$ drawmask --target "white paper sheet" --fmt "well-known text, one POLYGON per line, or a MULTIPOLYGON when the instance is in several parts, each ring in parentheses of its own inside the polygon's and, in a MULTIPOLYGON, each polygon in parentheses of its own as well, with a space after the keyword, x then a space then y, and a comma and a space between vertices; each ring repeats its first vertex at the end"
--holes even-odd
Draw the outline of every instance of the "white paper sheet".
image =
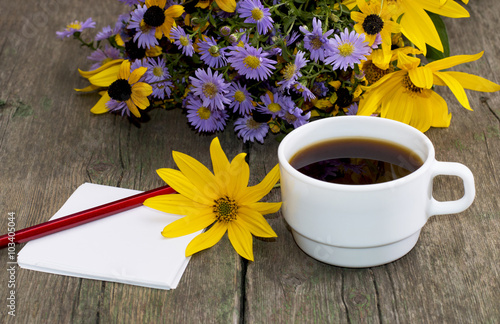
MULTIPOLYGON (((147 207, 142 206, 28 242, 18 254, 18 264, 22 268, 63 275, 107 281, 117 282, 160 289, 172 289, 176 288, 186 268, 190 258, 185 257, 186 246, 199 232, 177 238, 165 238, 160 234, 165 226, 182 216, 164 213, 147 207)), ((140 191, 86 183, 76 190, 62 207, 51 219, 57 218, 139 193, 140 191)))

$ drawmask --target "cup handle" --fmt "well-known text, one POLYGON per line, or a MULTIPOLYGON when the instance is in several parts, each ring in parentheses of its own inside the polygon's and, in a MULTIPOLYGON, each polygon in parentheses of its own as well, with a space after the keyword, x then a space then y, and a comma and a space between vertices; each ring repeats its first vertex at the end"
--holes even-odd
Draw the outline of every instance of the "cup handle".
POLYGON ((428 214, 429 216, 438 215, 459 213, 467 209, 472 203, 475 197, 475 187, 473 175, 469 168, 462 164, 454 162, 445 162, 435 161, 435 165, 433 167, 433 174, 432 179, 438 175, 445 175, 458 176, 463 180, 464 190, 464 196, 458 200, 441 202, 436 200, 432 197, 429 205, 428 214))

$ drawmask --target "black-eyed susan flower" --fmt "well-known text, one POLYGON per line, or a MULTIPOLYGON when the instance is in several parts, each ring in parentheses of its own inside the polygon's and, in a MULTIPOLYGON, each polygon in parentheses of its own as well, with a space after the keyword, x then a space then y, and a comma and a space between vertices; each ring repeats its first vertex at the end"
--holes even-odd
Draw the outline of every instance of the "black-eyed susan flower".
POLYGON ((391 47, 392 33, 398 33, 400 30, 400 26, 395 22, 391 20, 393 12, 387 5, 383 5, 378 1, 373 1, 367 2, 363 0, 357 0, 356 3, 360 11, 360 12, 355 11, 351 12, 351 19, 356 23, 354 27, 355 31, 360 34, 364 34, 369 46, 375 45, 374 44, 377 39, 381 39, 381 45, 385 57, 390 57, 391 47))
POLYGON ((131 14, 131 19, 127 29, 135 29, 134 41, 137 41, 139 47, 148 48, 158 45, 158 39, 162 39, 162 36, 170 37, 170 30, 176 24, 174 19, 180 17, 184 12, 184 7, 180 5, 172 5, 165 9, 166 4, 166 0, 146 0, 144 5, 139 5, 131 14))
POLYGON ((500 91, 500 85, 494 83, 481 77, 461 72, 441 71, 462 63, 471 62, 480 58, 484 52, 473 55, 460 55, 434 61, 424 66, 420 66, 420 59, 415 57, 407 56, 401 50, 398 54, 398 62, 397 67, 401 70, 387 74, 374 84, 367 88, 359 106, 358 115, 371 115, 380 108, 381 117, 397 120, 410 125, 425 133, 430 127, 448 127, 452 116, 448 112, 447 103, 443 98, 431 89, 433 85, 448 86, 463 107, 471 110, 471 108, 464 89, 486 92, 500 91))
POLYGON ((119 67, 118 74, 112 74, 117 66, 113 66, 90 77, 89 80, 92 85, 99 87, 108 87, 107 91, 103 93, 101 99, 92 107, 91 112, 95 114, 101 114, 109 111, 118 112, 124 115, 130 115, 131 112, 135 117, 140 117, 140 113, 138 109, 146 109, 149 105, 149 101, 147 97, 152 94, 152 86, 144 82, 139 82, 140 78, 146 73, 147 67, 140 67, 130 72, 130 61, 124 60, 119 67))
POLYGON ((238 154, 230 163, 221 147, 219 140, 215 138, 211 143, 210 150, 213 168, 213 173, 197 160, 185 154, 173 151, 173 158, 179 170, 169 169, 162 169, 156 170, 160 177, 180 194, 156 196, 145 201, 143 205, 162 211, 186 216, 166 226, 161 234, 166 237, 177 237, 193 233, 212 225, 207 231, 195 237, 186 248, 185 255, 189 256, 200 251, 211 247, 217 243, 227 231, 231 243, 238 254, 247 259, 253 261, 252 235, 260 237, 273 237, 277 236, 265 219, 263 215, 277 212, 282 203, 259 202, 272 188, 279 179, 279 169, 277 165, 268 173, 261 183, 247 188, 249 177, 249 166, 245 161, 245 153, 238 154))

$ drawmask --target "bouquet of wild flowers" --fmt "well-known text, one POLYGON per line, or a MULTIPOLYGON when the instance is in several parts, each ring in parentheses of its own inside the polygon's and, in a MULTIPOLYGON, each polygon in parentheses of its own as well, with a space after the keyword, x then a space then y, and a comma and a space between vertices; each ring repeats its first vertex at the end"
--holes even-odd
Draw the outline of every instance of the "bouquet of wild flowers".
POLYGON ((269 132, 285 134, 313 119, 344 115, 374 115, 401 121, 424 131, 432 127, 449 127, 451 117, 444 99, 432 90, 434 86, 448 86, 463 106, 471 110, 464 88, 490 92, 500 90, 500 85, 467 73, 442 71, 461 63, 477 60, 483 53, 450 57, 445 28, 440 16, 456 18, 469 17, 467 10, 455 0, 344 0, 145 0, 119 0, 130 5, 131 11, 120 16, 114 27, 106 26, 90 41, 83 40, 81 33, 84 29, 96 27, 91 18, 83 23, 76 21, 57 34, 61 38, 72 36, 93 50, 88 59, 94 62, 89 71, 79 71, 90 82, 90 86, 77 91, 98 91, 102 97, 90 111, 97 114, 109 112, 123 115, 135 122, 144 121, 147 111, 156 108, 182 108, 190 125, 198 132, 215 132, 224 130, 230 119, 234 119, 234 130, 243 141, 262 142, 269 132), (431 63, 422 65, 421 56, 426 56, 431 63))

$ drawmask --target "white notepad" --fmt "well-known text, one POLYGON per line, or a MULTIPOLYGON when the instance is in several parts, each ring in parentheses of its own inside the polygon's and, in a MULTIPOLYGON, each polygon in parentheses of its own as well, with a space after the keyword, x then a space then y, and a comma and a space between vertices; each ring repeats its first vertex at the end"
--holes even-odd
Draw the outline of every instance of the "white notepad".
MULTIPOLYGON (((142 206, 28 242, 18 254, 18 263, 21 268, 76 277, 116 282, 160 289, 172 289, 176 288, 186 268, 190 258, 185 256, 186 246, 199 232, 177 238, 165 238, 160 234, 164 227, 182 216, 165 213, 143 206, 142 206)), ((78 188, 55 215, 51 219, 60 217, 140 193, 140 191, 86 183, 78 188)))

